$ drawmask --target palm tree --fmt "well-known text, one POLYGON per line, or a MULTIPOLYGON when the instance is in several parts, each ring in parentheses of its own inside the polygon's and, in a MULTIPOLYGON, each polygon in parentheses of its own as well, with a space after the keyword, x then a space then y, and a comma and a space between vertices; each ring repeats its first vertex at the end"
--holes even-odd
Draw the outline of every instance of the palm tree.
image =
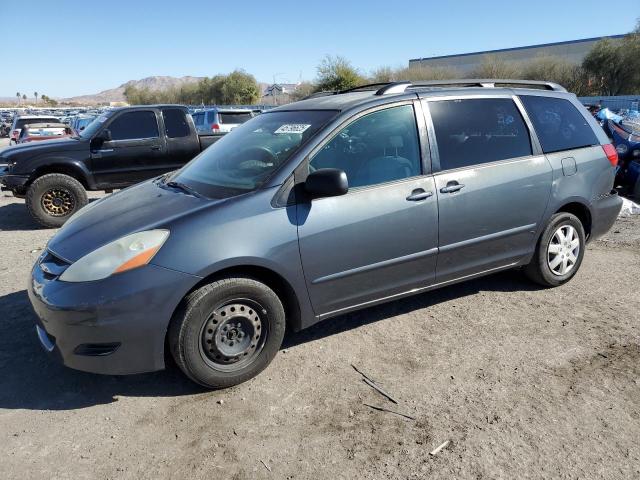
POLYGON ((16 96, 18 99, 18 106, 20 103, 21 94, 18 91, 16 94, 16 96))
POLYGON ((26 101, 27 99, 27 98, 26 94, 23 94, 22 97, 22 99, 26 101))
POLYGON ((38 91, 34 92, 35 102, 37 106, 38 98, 38 92, 36 92, 38 91))

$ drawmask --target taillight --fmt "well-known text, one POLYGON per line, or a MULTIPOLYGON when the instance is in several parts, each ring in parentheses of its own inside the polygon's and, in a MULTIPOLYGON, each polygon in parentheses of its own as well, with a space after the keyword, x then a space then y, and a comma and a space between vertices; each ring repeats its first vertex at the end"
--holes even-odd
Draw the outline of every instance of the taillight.
POLYGON ((219 132, 220 130, 220 125, 216 123, 215 123, 211 125, 211 130, 214 132, 219 132))
POLYGON ((616 167, 618 163, 618 154, 615 147, 611 144, 605 144, 604 146, 603 144, 603 149, 607 158, 613 167, 616 167))

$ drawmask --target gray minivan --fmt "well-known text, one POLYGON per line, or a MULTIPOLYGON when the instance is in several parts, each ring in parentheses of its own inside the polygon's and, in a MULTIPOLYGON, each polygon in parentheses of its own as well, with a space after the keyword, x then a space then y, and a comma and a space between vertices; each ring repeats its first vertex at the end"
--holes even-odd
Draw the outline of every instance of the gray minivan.
POLYGON ((467 80, 413 84, 402 82, 324 94, 271 110, 238 127, 181 169, 108 196, 83 208, 60 229, 34 265, 28 291, 37 316, 37 333, 44 348, 71 368, 100 373, 125 374, 163 369, 167 348, 183 372, 194 381, 211 388, 228 387, 249 379, 266 367, 279 349, 286 329, 297 331, 329 317, 518 266, 533 280, 549 288, 569 281, 580 268, 587 241, 603 234, 613 225, 622 201, 612 189, 618 156, 602 130, 576 98, 554 83, 502 80, 467 80))

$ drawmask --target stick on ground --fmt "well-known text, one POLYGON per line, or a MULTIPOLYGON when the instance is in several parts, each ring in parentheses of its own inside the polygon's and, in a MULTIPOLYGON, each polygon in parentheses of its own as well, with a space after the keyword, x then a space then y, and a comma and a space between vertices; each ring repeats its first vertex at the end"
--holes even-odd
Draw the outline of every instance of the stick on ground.
POLYGON ((397 401, 389 394, 380 387, 373 382, 367 378, 366 377, 362 379, 365 383, 373 388, 392 402, 398 405, 398 401, 397 401))
POLYGON ((411 416, 404 414, 403 413, 381 407, 376 406, 365 403, 362 404, 364 405, 375 410, 386 412, 394 414, 401 416, 410 420, 415 420, 415 418, 411 416))

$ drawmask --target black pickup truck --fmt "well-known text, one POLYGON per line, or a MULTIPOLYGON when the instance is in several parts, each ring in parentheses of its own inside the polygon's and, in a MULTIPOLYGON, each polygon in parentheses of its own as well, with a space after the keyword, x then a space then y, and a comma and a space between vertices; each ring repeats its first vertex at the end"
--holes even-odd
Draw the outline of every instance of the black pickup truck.
POLYGON ((186 107, 174 105, 156 105, 118 108, 101 115, 77 136, 63 139, 38 142, 11 147, 0 153, 0 165, 7 164, 0 168, 0 184, 13 192, 16 197, 25 198, 29 212, 41 225, 48 227, 59 227, 74 213, 88 203, 86 190, 109 190, 122 188, 179 168, 221 137, 217 135, 198 135, 186 107))

